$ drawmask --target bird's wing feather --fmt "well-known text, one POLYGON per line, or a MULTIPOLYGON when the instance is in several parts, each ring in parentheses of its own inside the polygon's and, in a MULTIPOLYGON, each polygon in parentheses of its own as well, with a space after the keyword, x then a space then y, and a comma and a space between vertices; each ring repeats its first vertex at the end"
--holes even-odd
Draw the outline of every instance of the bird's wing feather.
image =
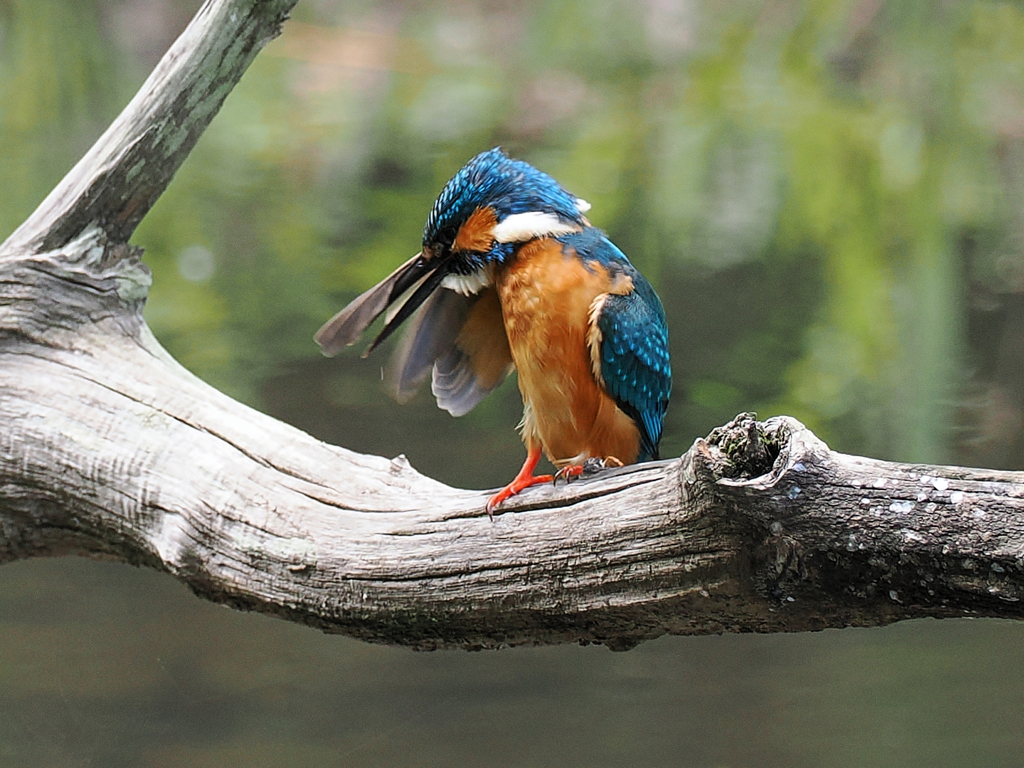
POLYGON ((430 266, 418 254, 402 265, 382 281, 359 296, 324 324, 317 332, 314 337, 325 355, 334 356, 347 346, 357 341, 366 328, 394 302, 411 288, 422 283, 430 273, 430 266))
POLYGON ((438 290, 427 299, 419 311, 413 315, 400 341, 389 366, 388 377, 389 389, 399 402, 407 402, 430 373, 436 359, 449 353, 477 296, 466 296, 443 288, 438 290))
POLYGON ((595 361, 595 374, 599 373, 599 382, 620 408, 636 421, 641 437, 641 458, 657 458, 663 422, 671 390, 671 373, 668 348, 668 333, 663 307, 653 289, 639 273, 632 273, 633 289, 626 293, 607 293, 596 298, 590 319, 591 331, 588 338, 595 361))
POLYGON ((394 356, 389 372, 390 388, 400 402, 408 400, 432 370, 432 391, 439 407, 458 417, 467 413, 504 380, 511 368, 511 355, 503 324, 497 293, 492 287, 468 296, 443 288, 433 293, 413 318, 394 356))
POLYGON ((438 406, 456 416, 461 416, 469 411, 504 380, 513 367, 512 358, 497 292, 492 286, 478 293, 453 344, 445 355, 438 357, 434 365, 431 389, 437 400, 438 406))

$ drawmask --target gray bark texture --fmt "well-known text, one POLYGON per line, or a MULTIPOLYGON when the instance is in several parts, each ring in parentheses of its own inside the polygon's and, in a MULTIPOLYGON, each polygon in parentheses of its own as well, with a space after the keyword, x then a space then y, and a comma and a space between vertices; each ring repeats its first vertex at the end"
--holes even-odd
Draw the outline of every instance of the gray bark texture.
POLYGON ((492 523, 483 509, 488 494, 451 488, 416 473, 403 458, 385 459, 330 446, 227 398, 182 369, 157 343, 140 315, 151 278, 129 238, 260 48, 278 32, 295 0, 210 0, 118 119, 29 219, 0 248, 0 530, 0 561, 71 554, 111 558, 168 571, 205 598, 369 640, 423 648, 593 642, 621 649, 666 633, 773 632, 882 624, 911 617, 994 616, 1020 618, 1024 579, 1024 476, 1018 473, 889 463, 835 453, 792 418, 760 422, 745 414, 696 443, 682 458, 611 470, 566 486, 531 489, 502 506, 492 523))

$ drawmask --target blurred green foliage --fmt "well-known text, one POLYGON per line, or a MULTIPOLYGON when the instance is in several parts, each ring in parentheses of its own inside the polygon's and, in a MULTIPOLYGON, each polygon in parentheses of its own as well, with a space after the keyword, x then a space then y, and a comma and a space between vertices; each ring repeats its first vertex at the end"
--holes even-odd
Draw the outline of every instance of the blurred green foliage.
MULTIPOLYGON (((497 144, 545 169, 593 204, 592 216, 657 285, 669 313, 677 384, 663 448, 670 455, 740 410, 797 415, 837 448, 906 460, 949 461, 969 454, 962 446, 1003 439, 984 434, 987 423, 1016 419, 1021 408, 1012 385, 978 376, 978 362, 1002 343, 998 324, 971 348, 972 290, 1003 310, 1022 273, 1018 230, 1024 117, 1024 15, 1018 5, 986 2, 905 5, 861 0, 763 4, 572 2, 495 3, 470 7, 445 2, 376 4, 321 1, 298 6, 295 18, 258 59, 135 237, 156 274, 146 318, 173 354, 204 378, 264 408, 276 376, 299 388, 307 373, 364 382, 348 388, 340 411, 315 402, 330 400, 321 387, 301 399, 318 417, 303 426, 333 439, 348 439, 323 423, 351 421, 360 407, 389 419, 373 380, 380 367, 347 357, 325 370, 309 337, 327 315, 417 250, 425 213, 445 180, 474 153, 497 144)), ((0 171, 3 229, 11 231, 138 86, 156 53, 131 47, 132 0, 10 0, 0 6, 0 139, 5 149, 0 171)), ((502 421, 470 415, 470 430, 511 429, 502 421)), ((1019 458, 1005 451, 990 458, 1013 465, 1019 458)), ((515 403, 514 387, 496 396, 515 403)))
MULTIPOLYGON (((420 471, 460 485, 504 484, 521 461, 518 393, 511 381, 461 420, 435 409, 427 391, 402 408, 387 400, 378 381, 382 359, 321 358, 310 336, 331 313, 417 250, 426 213, 444 182, 473 154, 498 144, 549 172, 594 205, 591 214, 657 286, 669 314, 676 386, 662 449, 669 457, 741 410, 797 415, 838 449, 888 458, 1024 468, 1024 15, 1019 3, 838 0, 715 3, 708 0, 457 2, 302 0, 282 36, 261 54, 135 236, 156 276, 145 315, 163 344, 189 368, 223 389, 326 439, 356 450, 407 455, 420 471)), ((601 649, 554 648, 486 655, 416 655, 361 644, 197 601, 169 579, 108 564, 39 559, 0 569, 0 754, 3 764, 203 765, 342 764, 509 765, 912 765, 1011 764, 1021 756, 1019 626, 989 622, 913 622, 882 630, 754 637, 667 638, 615 656, 601 649)), ((196 9, 200 0, 0 0, 0 238, 15 228, 113 119, 196 9)))

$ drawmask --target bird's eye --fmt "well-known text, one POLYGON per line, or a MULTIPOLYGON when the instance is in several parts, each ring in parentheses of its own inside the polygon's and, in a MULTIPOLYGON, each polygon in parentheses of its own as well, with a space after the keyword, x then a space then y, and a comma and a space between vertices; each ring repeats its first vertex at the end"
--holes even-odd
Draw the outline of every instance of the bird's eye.
POLYGON ((422 250, 425 260, 443 259, 449 256, 451 248, 451 242, 439 238, 428 244, 424 245, 422 250))

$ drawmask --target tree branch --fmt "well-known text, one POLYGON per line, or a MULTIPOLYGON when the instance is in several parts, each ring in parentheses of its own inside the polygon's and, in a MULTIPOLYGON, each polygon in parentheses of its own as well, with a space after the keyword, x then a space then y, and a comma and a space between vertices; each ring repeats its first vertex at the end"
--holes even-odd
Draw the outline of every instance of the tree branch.
POLYGON ((403 460, 359 455, 321 442, 227 398, 186 372, 161 349, 140 316, 150 275, 127 240, 261 45, 277 31, 292 2, 208 2, 122 115, 32 216, 0 248, 0 540, 0 560, 71 554, 107 557, 167 570, 206 598, 375 641, 422 647, 477 647, 579 641, 624 648, 667 632, 780 631, 877 624, 920 616, 1020 616, 1024 558, 1022 474, 896 464, 836 454, 792 418, 758 423, 746 414, 697 443, 681 459, 613 470, 567 486, 531 489, 506 505, 492 524, 484 512, 485 493, 454 489, 419 475, 403 460))
POLYGON ((37 209, 0 247, 0 254, 44 252, 59 249, 94 226, 104 231, 110 242, 125 243, 164 190, 253 59, 266 43, 277 36, 296 0, 207 0, 184 32, 177 39, 128 106, 37 209))

